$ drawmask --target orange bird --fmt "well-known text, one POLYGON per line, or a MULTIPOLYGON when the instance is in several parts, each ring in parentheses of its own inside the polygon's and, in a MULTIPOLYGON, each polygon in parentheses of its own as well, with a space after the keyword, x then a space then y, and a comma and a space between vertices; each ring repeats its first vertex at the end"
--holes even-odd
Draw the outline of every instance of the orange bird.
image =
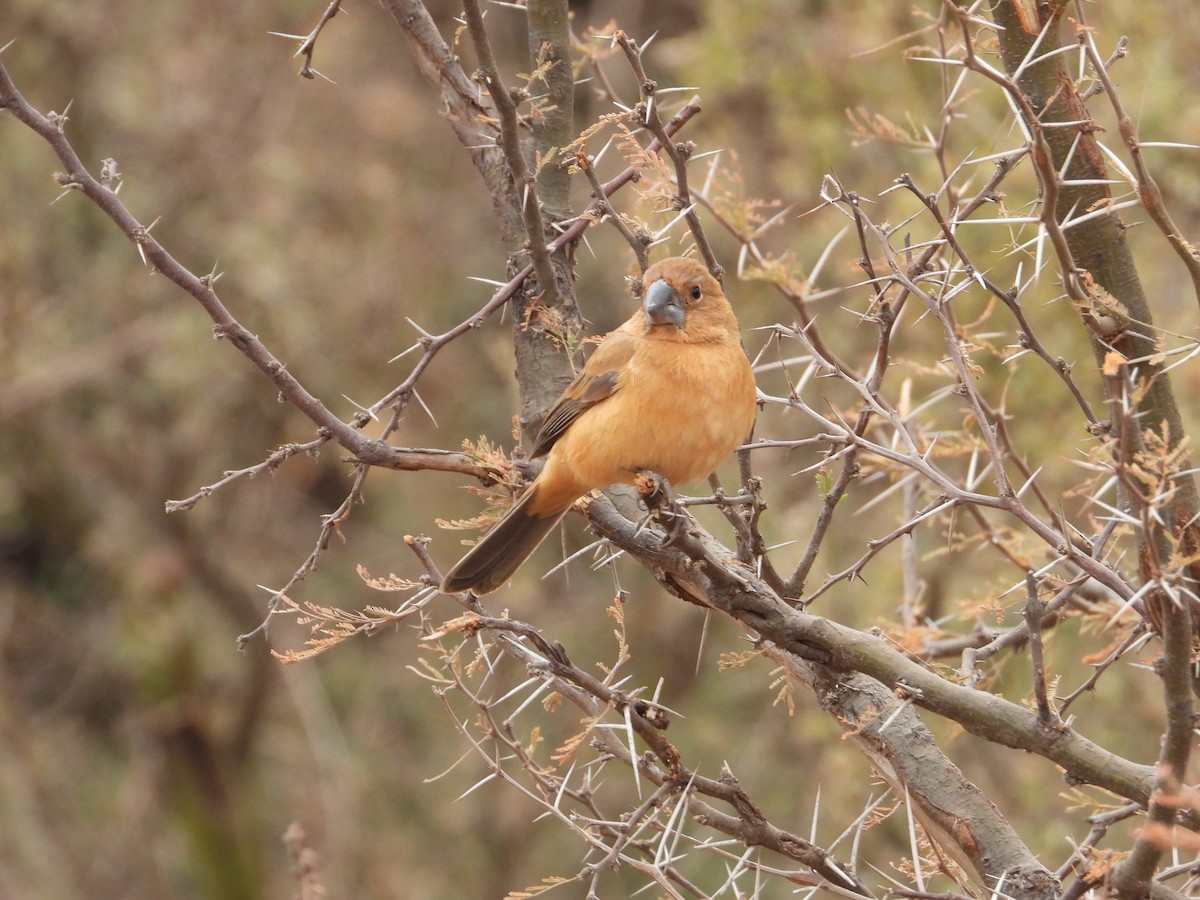
POLYGON ((619 482, 632 483, 640 472, 653 471, 677 486, 707 476, 738 446, 748 439, 756 415, 756 389, 751 367, 741 343, 737 321, 719 282, 700 264, 687 258, 668 258, 649 267, 644 276, 643 308, 604 339, 549 413, 536 438, 531 458, 546 455, 545 465, 528 490, 510 510, 446 575, 440 589, 448 593, 469 590, 481 595, 495 590, 508 581, 581 495, 619 482))

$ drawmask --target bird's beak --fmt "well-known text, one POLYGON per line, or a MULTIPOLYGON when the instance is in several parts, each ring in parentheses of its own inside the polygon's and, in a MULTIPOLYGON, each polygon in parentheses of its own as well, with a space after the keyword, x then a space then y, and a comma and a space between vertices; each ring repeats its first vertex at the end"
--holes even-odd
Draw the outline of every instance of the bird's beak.
POLYGON ((680 328, 685 326, 685 312, 684 307, 674 289, 664 280, 660 279, 651 284, 647 289, 644 296, 644 309, 648 323, 652 325, 663 325, 670 324, 680 328))

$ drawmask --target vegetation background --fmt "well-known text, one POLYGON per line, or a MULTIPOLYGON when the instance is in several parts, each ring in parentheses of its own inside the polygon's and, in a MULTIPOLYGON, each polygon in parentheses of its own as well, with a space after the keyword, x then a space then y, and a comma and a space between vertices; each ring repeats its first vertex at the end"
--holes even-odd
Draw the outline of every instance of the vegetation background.
MULTIPOLYGON (((348 469, 335 448, 225 488, 190 511, 166 516, 163 507, 313 431, 230 346, 210 339, 211 324, 196 305, 146 268, 99 210, 50 180, 57 163, 33 134, 0 114, 0 739, 0 897, 281 897, 296 889, 284 833, 301 823, 331 897, 492 897, 577 870, 583 847, 530 802, 493 782, 454 802, 487 773, 473 758, 443 775, 465 750, 427 684, 413 674, 421 651, 391 631, 285 668, 258 641, 237 653, 234 639, 258 623, 267 597, 310 552, 321 518, 345 498, 348 469)), ((307 33, 325 3, 6 0, 0 14, 5 63, 29 101, 43 110, 71 107, 70 138, 89 167, 115 157, 125 178, 121 197, 194 272, 220 265, 227 304, 311 388, 345 417, 404 376, 389 360, 414 340, 406 316, 437 332, 472 314, 491 290, 467 277, 505 278, 491 205, 391 19, 376 3, 351 2, 322 37, 314 64, 331 81, 297 79, 293 44, 268 32, 307 33)), ((908 135, 939 119, 941 73, 906 56, 937 3, 596 0, 571 4, 577 32, 615 20, 636 38, 659 34, 646 58, 660 84, 694 86, 704 104, 686 139, 736 156, 745 195, 813 209, 827 172, 869 198, 908 170, 938 182, 929 157, 902 139, 881 139, 879 114, 908 135)), ((838 727, 806 697, 790 715, 767 662, 722 671, 720 654, 746 647, 737 628, 714 621, 701 647, 702 612, 671 599, 633 565, 622 570, 633 671, 647 680, 669 670, 663 701, 690 718, 679 745, 711 775, 726 761, 776 822, 807 834, 816 802, 834 834, 859 813, 872 791, 869 765, 838 740, 838 727)), ((458 557, 460 534, 439 529, 435 520, 475 516, 480 504, 456 474, 376 472, 370 493, 297 596, 350 610, 381 601, 356 572, 421 574, 401 536, 426 533, 443 568, 458 557)), ((1119 71, 1123 99, 1145 138, 1194 142, 1200 134, 1200 19, 1185 0, 1094 6, 1107 43, 1128 34, 1132 54, 1119 71)), ((411 406, 399 443, 451 448, 484 434, 508 447, 517 402, 509 326, 491 319, 481 334, 448 346, 420 388, 437 421, 411 406)), ((1079 825, 1059 773, 1042 759, 1007 755, 942 723, 937 733, 963 771, 1001 805, 1027 843, 1062 850, 1079 825)), ((580 662, 613 654, 609 588, 565 598, 563 581, 530 576, 500 601, 548 626, 580 662)), ((1160 685, 1152 673, 1134 671, 1084 697, 1093 739, 1147 765, 1158 754, 1160 685)), ((579 300, 596 333, 628 316, 631 256, 615 231, 594 228, 579 261, 579 300)), ((1131 232, 1160 321, 1194 335, 1196 311, 1175 260, 1149 227, 1131 232)), ((761 472, 773 490, 771 539, 797 539, 820 502, 810 461, 778 457, 761 472)), ((982 601, 981 557, 965 550, 931 566, 925 604, 932 619, 982 601)), ((826 599, 841 620, 863 627, 894 610, 902 580, 887 559, 862 583, 840 586, 826 599)), ((1200 171, 1194 151, 1161 150, 1154 169, 1184 234, 1200 234, 1200 171)), ((753 330, 792 316, 767 283, 728 281, 752 354, 767 341, 753 330)), ((789 220, 776 244, 809 270, 843 223, 820 217, 789 220)), ((506 72, 524 71, 522 16, 497 5, 487 15, 506 72)), ((1075 622, 1047 646, 1050 668, 1072 685, 1086 677, 1075 622)), ((1062 462, 1053 406, 1044 406, 1021 435, 1029 452, 1062 462)), ((1007 146, 1002 107, 981 107, 979 156, 1007 146)), ((1079 361, 1090 357, 1068 310, 1044 324, 1079 361)), ((1050 394, 1051 372, 1028 370, 1014 388, 1018 401, 1050 394)), ((875 839, 902 857, 909 835, 899 820, 881 824, 875 839)), ((861 552, 861 533, 834 535, 830 559, 847 564, 861 552)), ((848 354, 869 352, 875 335, 846 327, 836 341, 848 354)), ((445 36, 455 32, 456 3, 428 3, 445 36)), ((1176 371, 1179 396, 1200 396, 1200 368, 1176 371)), ((301 646, 305 629, 278 627, 271 638, 278 649, 301 646)), ((578 122, 608 111, 582 88, 578 122)), ((829 281, 854 282, 852 247, 829 281)), ((718 235, 717 253, 730 269, 738 247, 718 235)), ((873 533, 902 521, 889 513, 866 517, 873 533)), ((581 525, 567 522, 571 545, 582 545, 581 525)), ((1028 683, 1024 666, 997 675, 1028 683)))

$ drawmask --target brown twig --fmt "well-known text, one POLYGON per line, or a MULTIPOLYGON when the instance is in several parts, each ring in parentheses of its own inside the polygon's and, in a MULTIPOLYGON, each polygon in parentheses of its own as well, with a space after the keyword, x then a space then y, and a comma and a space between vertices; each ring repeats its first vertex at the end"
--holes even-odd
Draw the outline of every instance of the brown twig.
MULTIPOLYGON (((306 36, 300 39, 299 46, 294 56, 304 56, 304 61, 298 73, 302 77, 309 79, 321 74, 312 65, 313 56, 317 40, 325 27, 341 10, 342 0, 331 0, 313 30, 306 36)), ((280 35, 287 37, 295 37, 288 35, 280 35)))
POLYGON ((203 487, 195 494, 183 500, 168 500, 165 504, 165 512, 170 513, 189 510, 200 501, 230 483, 243 477, 252 478, 263 472, 273 472, 288 459, 295 455, 304 454, 315 457, 323 445, 328 442, 328 438, 320 437, 312 441, 302 444, 286 444, 276 449, 263 462, 242 469, 226 471, 221 479, 203 487))
POLYGON ((370 455, 373 442, 360 433, 354 425, 343 422, 303 387, 261 341, 238 322, 215 292, 216 273, 198 277, 176 260, 129 211, 114 191, 93 177, 81 161, 65 134, 66 115, 52 112, 44 116, 27 103, 14 84, 5 66, 0 60, 0 108, 7 108, 15 117, 45 140, 67 170, 55 177, 62 187, 82 193, 106 214, 135 246, 144 262, 196 299, 214 322, 214 338, 227 340, 263 372, 285 399, 355 455, 370 455))
MULTIPOLYGON (((932 462, 899 414, 863 383, 838 371, 822 357, 800 329, 789 329, 790 334, 804 343, 816 364, 825 366, 856 392, 871 409, 893 429, 902 442, 904 449, 895 449, 858 434, 851 425, 816 410, 801 396, 766 398, 771 401, 801 410, 823 429, 841 435, 848 444, 856 445, 879 457, 912 468, 948 499, 981 507, 1001 510, 1012 516, 1066 559, 1126 600, 1130 599, 1134 593, 1121 574, 1101 560, 1093 558, 1091 545, 1073 533, 1067 534, 1037 516, 1013 493, 997 496, 982 493, 960 484, 932 462)), ((910 290, 924 293, 909 281, 910 290)), ((927 296, 926 303, 935 308, 936 303, 927 296)), ((950 335, 956 343, 958 337, 950 335)))
POLYGON ((586 512, 600 534, 647 565, 671 593, 720 610, 792 654, 860 672, 895 689, 906 690, 916 704, 961 724, 966 730, 995 743, 1048 757, 1081 781, 1097 784, 1139 802, 1148 799, 1153 769, 1126 761, 1073 731, 1046 734, 1038 724, 1036 714, 1009 700, 953 683, 888 645, 883 639, 795 609, 772 592, 765 583, 732 561, 732 555, 699 526, 689 528, 673 548, 663 548, 656 533, 642 531, 618 513, 608 499, 596 498, 586 505, 586 512))
POLYGON ((1042 641, 1043 618, 1046 610, 1046 605, 1038 595, 1038 583, 1032 573, 1026 573, 1027 597, 1024 612, 1030 650, 1030 661, 1032 666, 1034 691, 1040 726, 1046 729, 1062 726, 1049 700, 1042 641))
POLYGON ((1093 689, 1103 674, 1117 661, 1145 638, 1148 627, 1143 620, 1131 630, 1113 651, 1106 656, 1103 660, 1093 666, 1093 671, 1085 681, 1077 689, 1061 699, 1058 705, 1058 713, 1061 717, 1075 700, 1084 693, 1093 689))
MULTIPOLYGON (((833 519, 834 512, 852 482, 859 474, 858 448, 850 445, 845 451, 838 477, 824 496, 804 554, 786 583, 787 596, 798 597, 803 594, 804 587, 833 519)), ((878 392, 888 370, 891 334, 897 320, 893 306, 885 298, 885 286, 877 280, 871 261, 864 228, 865 218, 854 195, 843 192, 843 197, 853 215, 862 253, 860 264, 871 280, 875 282, 876 297, 875 308, 872 318, 877 325, 879 334, 873 361, 867 377, 867 390, 874 394, 878 392)), ((873 417, 872 409, 863 407, 854 426, 854 432, 860 436, 864 435, 873 417)), ((806 337, 815 347, 819 346, 806 329, 806 337)), ((834 582, 828 579, 822 591, 834 582)))
POLYGON ((551 257, 552 251, 546 246, 546 228, 537 191, 536 180, 529 170, 521 146, 516 102, 522 96, 509 91, 504 84, 497 67, 477 0, 464 0, 464 13, 468 29, 480 66, 480 78, 492 99, 500 121, 500 141, 519 200, 533 266, 542 303, 547 306, 556 306, 558 302, 558 289, 551 257))
MULTIPOLYGON (((761 846, 807 865, 830 882, 865 896, 871 895, 853 875, 820 848, 801 838, 772 826, 728 770, 718 779, 706 778, 682 765, 680 753, 664 736, 660 717, 648 717, 628 694, 607 686, 587 672, 571 664, 565 654, 557 652, 543 660, 529 659, 527 649, 513 641, 507 647, 524 657, 528 665, 535 665, 575 687, 577 691, 559 691, 590 716, 597 717, 603 708, 621 711, 628 709, 628 720, 638 737, 648 745, 659 766, 652 766, 631 754, 628 747, 607 730, 598 733, 609 753, 630 765, 638 765, 642 774, 657 786, 671 784, 731 805, 735 815, 723 814, 708 805, 690 804, 698 821, 738 838, 749 846, 761 846)), ((502 629, 509 629, 508 620, 496 620, 490 624, 502 629)))
POLYGON ((630 228, 621 215, 609 202, 607 194, 596 173, 592 158, 581 152, 575 155, 575 164, 579 171, 583 172, 592 188, 593 204, 601 222, 607 221, 612 224, 625 240, 632 250, 638 262, 640 272, 644 273, 649 265, 648 247, 651 242, 650 236, 643 232, 636 233, 630 228))
POLYGON ((926 194, 918 188, 910 175, 905 174, 895 179, 921 201, 932 214, 939 227, 948 246, 967 267, 966 275, 974 279, 990 293, 1002 302, 1018 322, 1018 339, 1023 347, 1028 349, 1044 361, 1063 382, 1088 421, 1094 427, 1098 421, 1089 402, 1071 376, 1071 367, 1064 359, 1052 355, 1037 337, 1018 301, 1017 291, 1004 291, 984 273, 976 271, 968 255, 959 242, 953 228, 958 221, 948 222, 941 211, 936 196, 926 194))
MULTIPOLYGON (((1137 177, 1136 189, 1142 205, 1185 266, 1191 279, 1196 299, 1200 304, 1200 257, 1195 246, 1185 239, 1168 211, 1159 185, 1153 177, 1145 160, 1136 125, 1126 110, 1108 72, 1108 64, 1100 58, 1094 36, 1089 28, 1082 26, 1077 29, 1077 38, 1084 50, 1117 118, 1118 130, 1130 153, 1137 177)), ((1123 56, 1127 39, 1122 37, 1113 59, 1123 56)))
POLYGON ((677 194, 674 207, 683 212, 696 242, 697 247, 711 273, 720 281, 725 271, 718 262, 705 233, 688 185, 687 162, 691 151, 687 146, 674 143, 664 126, 655 101, 658 85, 647 76, 637 44, 622 31, 618 29, 612 37, 622 48, 638 82, 642 100, 637 108, 640 118, 639 124, 647 128, 657 140, 672 162, 674 168, 677 194))

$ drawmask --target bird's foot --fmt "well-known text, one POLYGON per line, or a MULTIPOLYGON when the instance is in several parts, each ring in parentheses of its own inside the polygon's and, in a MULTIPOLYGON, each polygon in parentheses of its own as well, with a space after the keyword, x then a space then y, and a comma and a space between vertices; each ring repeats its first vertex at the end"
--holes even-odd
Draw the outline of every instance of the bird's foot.
POLYGON ((649 512, 648 518, 663 527, 665 534, 663 540, 663 546, 673 546, 686 532, 690 518, 683 508, 677 503, 668 480, 654 472, 642 472, 636 480, 637 489, 649 512))
POLYGON ((530 482, 534 480, 541 471, 544 466, 544 459, 531 460, 522 458, 515 458, 510 461, 513 468, 523 482, 530 482))

